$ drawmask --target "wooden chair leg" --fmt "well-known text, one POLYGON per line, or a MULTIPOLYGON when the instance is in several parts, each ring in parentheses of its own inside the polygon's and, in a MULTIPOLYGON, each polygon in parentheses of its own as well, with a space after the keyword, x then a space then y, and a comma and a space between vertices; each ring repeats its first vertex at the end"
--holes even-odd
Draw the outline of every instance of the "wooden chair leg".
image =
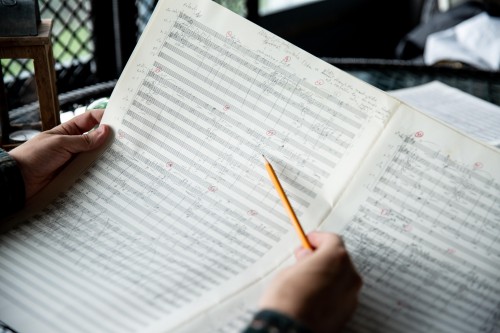
POLYGON ((42 125, 42 131, 52 128, 60 123, 59 111, 59 105, 56 87, 54 69, 53 71, 54 62, 52 53, 51 44, 34 48, 34 52, 36 55, 34 57, 35 76, 40 107, 40 114, 42 125))

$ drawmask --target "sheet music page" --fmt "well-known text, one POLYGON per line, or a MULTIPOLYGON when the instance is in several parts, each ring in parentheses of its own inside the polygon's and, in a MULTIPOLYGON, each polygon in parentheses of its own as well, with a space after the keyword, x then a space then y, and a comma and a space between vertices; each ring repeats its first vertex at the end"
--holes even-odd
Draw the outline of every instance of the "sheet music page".
MULTIPOLYGON (((256 281, 244 289, 222 301, 221 303, 205 311, 199 316, 175 328, 172 332, 179 333, 188 333, 192 332, 203 333, 233 333, 240 332, 248 326, 258 309, 257 305, 261 296, 273 278, 276 272, 286 267, 294 264, 295 258, 289 257, 286 261, 275 267, 274 271, 267 275, 261 279, 256 281)), ((152 328, 152 330, 143 333, 155 332, 158 330, 152 328)))
POLYGON ((500 106, 488 102, 438 81, 434 81, 419 86, 391 91, 390 94, 398 98, 419 110, 440 120, 454 127, 475 138, 494 145, 500 145, 500 106))
POLYGON ((385 94, 315 58, 208 0, 176 1, 160 1, 113 93, 103 121, 112 127, 114 134, 107 149, 80 156, 31 206, 33 211, 43 201, 43 209, 0 237, 0 318, 20 332, 138 332, 149 326, 168 331, 258 280, 287 259, 299 243, 259 157, 263 153, 273 164, 305 229, 312 230, 326 215, 368 148, 376 139, 399 103, 385 94), (48 196, 48 192, 57 196, 46 206, 48 196), (336 187, 324 186, 335 180, 336 187))
POLYGON ((321 228, 325 230, 340 232, 364 281, 359 307, 345 332, 498 332, 500 320, 500 206, 500 155, 498 150, 470 139, 414 110, 403 105, 396 114, 365 162, 356 180, 340 200, 321 228))

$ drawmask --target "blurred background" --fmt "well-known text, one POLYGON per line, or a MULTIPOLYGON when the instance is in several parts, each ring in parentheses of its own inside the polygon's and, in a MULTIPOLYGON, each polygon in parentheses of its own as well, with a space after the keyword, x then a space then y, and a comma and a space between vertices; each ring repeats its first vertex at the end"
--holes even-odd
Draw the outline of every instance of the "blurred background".
MULTIPOLYGON (((499 105, 500 101, 500 85, 498 71, 481 68, 459 61, 444 62, 430 66, 422 60, 423 48, 422 41, 428 33, 449 27, 482 12, 498 16, 498 0, 482 1, 447 0, 217 0, 215 1, 321 58, 384 90, 398 89, 437 79, 499 105)), ((156 0, 38 0, 42 18, 54 19, 52 34, 59 101, 62 111, 73 110, 79 106, 85 105, 102 96, 109 96, 156 4, 156 0)), ((2 102, 9 109, 10 120, 13 125, 36 124, 39 120, 36 87, 33 77, 33 61, 26 59, 1 59, 1 66, 4 86, 0 87, 2 102)))

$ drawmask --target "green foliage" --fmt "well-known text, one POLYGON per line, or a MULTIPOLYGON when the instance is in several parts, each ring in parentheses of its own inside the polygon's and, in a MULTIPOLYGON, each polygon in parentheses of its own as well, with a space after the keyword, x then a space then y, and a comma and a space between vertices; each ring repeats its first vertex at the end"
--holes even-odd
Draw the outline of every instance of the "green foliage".
POLYGON ((216 2, 236 13, 240 15, 245 16, 246 14, 246 1, 242 0, 213 0, 216 2))

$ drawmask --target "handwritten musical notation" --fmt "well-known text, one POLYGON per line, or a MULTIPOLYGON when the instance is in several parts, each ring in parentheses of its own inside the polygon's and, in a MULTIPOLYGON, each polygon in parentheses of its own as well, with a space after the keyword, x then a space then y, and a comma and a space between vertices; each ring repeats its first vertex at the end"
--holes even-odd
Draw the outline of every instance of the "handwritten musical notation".
MULTIPOLYGON (((138 59, 121 101, 114 98, 121 121, 113 144, 72 186, 45 209, 2 238, 2 247, 13 250, 0 255, 16 271, 8 271, 9 277, 29 276, 19 280, 19 286, 33 292, 28 299, 13 291, 20 300, 18 307, 29 313, 32 301, 40 304, 39 317, 70 301, 78 311, 71 311, 57 320, 58 331, 66 331, 79 322, 82 331, 106 328, 107 332, 132 331, 160 315, 167 316, 248 269, 274 247, 291 229, 283 211, 275 208, 279 203, 270 187, 259 157, 263 152, 275 161, 297 215, 301 216, 317 197, 324 182, 355 144, 370 122, 389 118, 390 112, 383 110, 374 113, 360 109, 358 105, 371 103, 371 97, 356 91, 320 68, 309 78, 299 76, 289 66, 310 61, 281 41, 269 49, 244 44, 236 27, 216 31, 203 22, 203 11, 196 5, 187 2, 163 10, 160 34, 140 45, 148 59, 138 59), (326 87, 338 85, 350 99, 328 93, 326 87), (54 265, 65 266, 65 276, 57 276, 54 265), (79 287, 83 292, 70 292, 71 284, 79 287), (26 273, 27 266, 36 268, 26 273)), ((275 42, 263 35, 266 47, 275 42)))
POLYGON ((474 164, 458 161, 440 150, 438 144, 424 140, 424 131, 412 133, 396 132, 387 157, 371 184, 369 194, 344 232, 344 236, 367 287, 362 294, 361 305, 347 331, 385 332, 389 330, 419 332, 439 331, 446 332, 485 332, 494 327, 500 311, 500 278, 495 271, 500 255, 497 244, 500 233, 500 184, 497 178, 483 171, 474 164))
MULTIPOLYGON (((329 213, 342 212, 338 202, 363 179, 363 200, 359 206, 346 208, 353 217, 341 232, 365 281, 360 307, 347 332, 369 332, 432 331, 454 332, 489 331, 498 321, 500 279, 493 269, 499 258, 500 179, 491 172, 490 162, 479 154, 466 161, 441 148, 428 127, 394 127, 394 118, 406 110, 396 100, 305 53, 285 41, 226 12, 213 13, 216 5, 209 1, 200 6, 193 1, 160 1, 152 21, 116 88, 105 116, 115 133, 113 143, 74 182, 49 205, 0 239, 0 296, 22 326, 33 322, 51 332, 88 331, 122 332, 136 330, 153 322, 162 322, 161 331, 170 331, 229 296, 251 291, 247 286, 263 287, 259 279, 286 260, 284 240, 293 232, 259 159, 263 153, 272 160, 297 214, 317 227, 329 213), (370 177, 357 173, 374 151, 381 152, 370 170, 370 177), (386 138, 390 143, 383 149, 379 148, 386 138)), ((235 313, 218 327, 220 332, 237 330, 249 320, 250 298, 241 297, 229 305, 235 313)))

